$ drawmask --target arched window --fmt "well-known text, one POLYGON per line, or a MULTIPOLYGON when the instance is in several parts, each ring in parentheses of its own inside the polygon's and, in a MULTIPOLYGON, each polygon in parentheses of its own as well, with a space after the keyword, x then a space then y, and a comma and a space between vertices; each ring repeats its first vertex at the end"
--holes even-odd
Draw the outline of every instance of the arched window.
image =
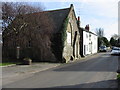
POLYGON ((28 43, 28 47, 31 47, 31 40, 29 40, 28 43))
POLYGON ((30 39, 28 42, 27 40, 26 47, 29 48, 32 46, 31 41, 30 39))

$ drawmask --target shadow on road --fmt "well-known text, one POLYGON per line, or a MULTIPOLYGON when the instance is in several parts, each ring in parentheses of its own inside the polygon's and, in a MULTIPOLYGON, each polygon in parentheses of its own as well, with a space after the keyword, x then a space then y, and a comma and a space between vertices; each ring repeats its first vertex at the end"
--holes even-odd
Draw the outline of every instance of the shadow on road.
POLYGON ((100 71, 98 72, 102 71, 100 72, 104 71, 111 72, 116 72, 118 67, 118 56, 112 56, 108 54, 109 55, 104 55, 98 58, 97 56, 97 58, 93 58, 85 61, 72 64, 57 68, 52 71, 100 71))
POLYGON ((51 89, 54 90, 52 89, 57 90, 60 88, 63 90, 63 89, 66 90, 66 88, 69 88, 71 90, 71 89, 76 90, 78 88, 78 90, 81 90, 79 88, 83 88, 84 90, 84 88, 90 90, 95 90, 93 89, 98 90, 100 89, 101 90, 101 89, 106 90, 118 90, 117 86, 118 87, 117 81, 115 80, 106 80, 104 81, 94 82, 90 83, 86 83, 73 85, 61 86, 57 86, 46 88, 4 88, 1 90, 42 90, 46 89, 44 90, 48 89, 49 90, 51 89))
POLYGON ((91 90, 94 88, 114 88, 114 90, 117 90, 118 84, 117 86, 117 81, 115 80, 107 80, 103 81, 95 82, 89 83, 79 84, 75 85, 61 86, 51 87, 54 88, 91 88, 91 90))

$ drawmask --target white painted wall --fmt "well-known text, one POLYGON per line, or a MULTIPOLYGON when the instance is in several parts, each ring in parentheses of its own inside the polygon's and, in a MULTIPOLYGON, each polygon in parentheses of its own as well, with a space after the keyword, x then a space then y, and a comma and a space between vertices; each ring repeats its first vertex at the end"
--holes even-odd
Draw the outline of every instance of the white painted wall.
POLYGON ((85 31, 83 31, 83 55, 85 55, 89 54, 89 33, 85 31))
POLYGON ((92 34, 92 40, 91 38, 92 44, 92 54, 97 53, 98 45, 98 39, 96 35, 92 34))
POLYGON ((85 56, 91 54, 97 53, 98 42, 97 37, 97 36, 91 33, 84 31, 83 32, 83 55, 85 56))

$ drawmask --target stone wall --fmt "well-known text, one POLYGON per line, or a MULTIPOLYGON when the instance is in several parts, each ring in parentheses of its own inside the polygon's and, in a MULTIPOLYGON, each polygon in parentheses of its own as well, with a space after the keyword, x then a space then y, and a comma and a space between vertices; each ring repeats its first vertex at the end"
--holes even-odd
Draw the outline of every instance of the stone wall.
POLYGON ((74 10, 72 6, 71 9, 71 10, 68 16, 69 19, 66 34, 67 32, 67 38, 65 42, 65 46, 63 52, 63 56, 66 60, 67 63, 68 61, 73 59, 74 60, 79 58, 80 56, 80 47, 79 43, 80 37, 78 30, 77 22, 75 14, 73 10, 74 10))

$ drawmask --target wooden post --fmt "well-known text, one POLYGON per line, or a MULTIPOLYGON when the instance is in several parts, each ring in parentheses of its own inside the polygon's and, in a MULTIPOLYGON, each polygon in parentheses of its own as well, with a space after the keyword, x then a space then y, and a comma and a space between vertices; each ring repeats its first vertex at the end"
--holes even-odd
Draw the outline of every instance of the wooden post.
POLYGON ((17 46, 17 59, 21 58, 20 57, 20 48, 21 47, 17 46))

